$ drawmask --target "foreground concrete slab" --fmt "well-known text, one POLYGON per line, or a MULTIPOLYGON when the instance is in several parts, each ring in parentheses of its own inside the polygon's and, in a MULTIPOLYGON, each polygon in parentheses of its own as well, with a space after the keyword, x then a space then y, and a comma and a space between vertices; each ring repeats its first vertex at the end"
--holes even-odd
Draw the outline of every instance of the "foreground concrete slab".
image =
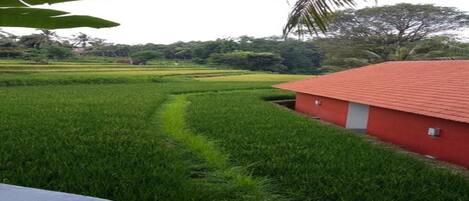
POLYGON ((4 184, 0 184, 0 201, 110 201, 108 200, 102 199, 84 196, 72 194, 43 190, 30 188, 16 186, 4 184))

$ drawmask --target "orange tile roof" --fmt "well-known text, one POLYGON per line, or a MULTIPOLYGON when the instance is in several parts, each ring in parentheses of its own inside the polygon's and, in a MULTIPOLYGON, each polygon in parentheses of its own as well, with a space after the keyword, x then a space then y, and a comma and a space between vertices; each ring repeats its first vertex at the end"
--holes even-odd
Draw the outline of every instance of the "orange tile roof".
POLYGON ((413 113, 451 120, 461 122, 469 123, 469 61, 458 60, 460 61, 416 61, 388 62, 312 78, 283 84, 275 85, 274 87, 302 93, 311 94, 364 104, 385 108, 413 113))

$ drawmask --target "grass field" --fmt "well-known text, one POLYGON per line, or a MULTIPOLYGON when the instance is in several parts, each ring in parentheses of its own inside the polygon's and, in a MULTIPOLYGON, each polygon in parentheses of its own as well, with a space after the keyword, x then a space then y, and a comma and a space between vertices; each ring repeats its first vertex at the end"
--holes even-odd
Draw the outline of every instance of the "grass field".
POLYGON ((277 186, 276 192, 293 200, 469 200, 469 184, 466 180, 448 171, 434 169, 425 164, 405 155, 373 145, 361 138, 347 131, 312 121, 305 117, 286 112, 284 108, 277 107, 262 99, 274 96, 279 96, 278 92, 262 90, 255 92, 222 93, 191 96, 190 101, 192 106, 189 110, 188 121, 194 131, 217 141, 223 150, 231 154, 234 164, 246 167, 256 176, 270 178, 277 186))
POLYGON ((270 86, 275 83, 304 78, 300 75, 281 75, 224 69, 209 69, 201 66, 156 64, 140 69, 129 65, 62 63, 39 66, 4 60, 0 66, 0 183, 5 183, 94 196, 120 201, 173 200, 407 200, 469 200, 469 182, 463 175, 450 169, 433 167, 417 159, 370 143, 364 139, 346 131, 315 122, 265 101, 274 97, 293 97, 290 93, 274 90, 270 86))

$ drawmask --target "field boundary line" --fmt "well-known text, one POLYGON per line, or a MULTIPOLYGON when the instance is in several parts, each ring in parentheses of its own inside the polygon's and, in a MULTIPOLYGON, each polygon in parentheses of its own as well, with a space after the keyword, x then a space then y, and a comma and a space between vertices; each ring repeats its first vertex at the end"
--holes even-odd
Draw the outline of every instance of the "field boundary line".
POLYGON ((214 189, 222 185, 234 193, 234 196, 242 200, 251 200, 276 201, 285 200, 270 192, 269 183, 266 179, 255 178, 251 177, 243 167, 234 167, 229 165, 229 155, 221 152, 215 141, 213 141, 202 135, 194 133, 187 127, 186 122, 185 115, 190 103, 187 99, 186 95, 170 95, 166 102, 162 105, 158 114, 159 119, 162 124, 161 129, 165 135, 166 135, 188 149, 193 151, 196 156, 206 163, 206 174, 205 178, 208 185, 213 184, 214 189))
POLYGON ((261 91, 267 91, 271 90, 272 91, 279 90, 271 87, 262 87, 254 88, 256 87, 252 88, 244 88, 232 89, 212 90, 203 91, 205 90, 196 91, 198 90, 193 91, 183 92, 179 92, 171 93, 171 95, 176 96, 193 96, 200 95, 213 94, 232 93, 242 92, 261 91))

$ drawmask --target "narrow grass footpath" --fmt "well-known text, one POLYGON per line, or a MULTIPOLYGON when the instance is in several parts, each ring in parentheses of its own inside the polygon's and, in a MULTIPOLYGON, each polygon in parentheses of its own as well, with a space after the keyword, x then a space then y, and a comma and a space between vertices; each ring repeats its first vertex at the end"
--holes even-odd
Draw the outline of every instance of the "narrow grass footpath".
POLYGON ((193 171, 192 178, 201 185, 213 190, 212 197, 205 200, 216 200, 220 199, 227 200, 250 200, 254 201, 263 200, 267 201, 272 200, 283 200, 270 192, 268 183, 265 179, 252 178, 243 167, 231 167, 228 161, 229 156, 218 149, 216 143, 201 135, 198 135, 187 129, 185 118, 186 111, 190 103, 187 99, 185 95, 172 95, 162 106, 158 116, 161 123, 161 128, 162 132, 183 146, 192 151, 200 161, 203 167, 199 167, 193 171))

